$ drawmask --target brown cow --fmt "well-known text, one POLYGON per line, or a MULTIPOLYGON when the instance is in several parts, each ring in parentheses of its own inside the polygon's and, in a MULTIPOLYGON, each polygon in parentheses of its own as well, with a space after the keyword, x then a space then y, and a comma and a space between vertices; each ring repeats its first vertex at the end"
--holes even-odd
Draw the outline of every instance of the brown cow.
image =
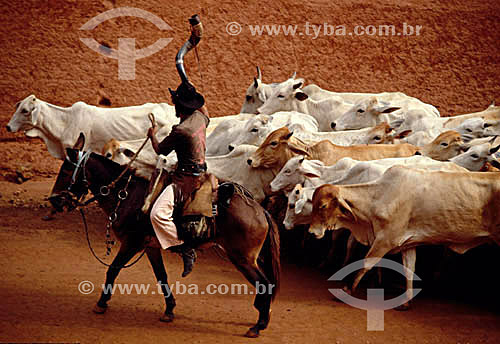
POLYGON ((283 127, 270 133, 254 154, 248 159, 247 163, 254 168, 262 167, 271 169, 277 174, 280 170, 290 158, 299 154, 303 155, 308 159, 320 160, 327 165, 332 165, 342 158, 347 157, 362 161, 372 160, 393 157, 408 157, 416 154, 419 148, 409 144, 398 144, 394 145, 388 144, 359 145, 349 146, 339 146, 334 144, 327 140, 321 141, 312 145, 309 145, 294 137, 287 127, 283 127))
POLYGON ((447 161, 452 158, 460 154, 465 150, 465 146, 460 134, 458 132, 451 130, 444 132, 438 136, 430 143, 422 147, 420 151, 422 154, 433 159, 441 161, 447 161))

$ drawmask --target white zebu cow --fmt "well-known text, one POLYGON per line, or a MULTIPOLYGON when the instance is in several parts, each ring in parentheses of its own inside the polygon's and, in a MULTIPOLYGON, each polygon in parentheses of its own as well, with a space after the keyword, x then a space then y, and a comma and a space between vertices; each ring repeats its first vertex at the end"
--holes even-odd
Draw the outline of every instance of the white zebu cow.
POLYGON ((489 163, 496 168, 500 168, 500 164, 496 158, 495 153, 500 149, 500 145, 495 147, 492 146, 488 141, 487 143, 480 144, 472 146, 465 152, 457 156, 450 159, 450 161, 458 165, 462 166, 466 168, 470 171, 480 171, 484 167, 486 163, 489 163))
POLYGON ((16 111, 7 125, 7 130, 13 133, 23 129, 28 137, 39 137, 44 140, 51 155, 59 159, 65 159, 65 148, 73 147, 82 131, 86 139, 84 149, 99 152, 106 143, 113 138, 120 140, 130 140, 142 138, 146 138, 148 129, 151 125, 148 115, 153 112, 157 124, 160 128, 159 133, 165 135, 169 133, 173 125, 178 123, 179 119, 175 115, 175 108, 165 103, 154 104, 149 103, 138 106, 115 108, 102 108, 78 102, 66 108, 53 105, 36 98, 32 94, 17 104, 16 111))
POLYGON ((281 112, 277 112, 271 115, 258 115, 247 121, 243 129, 234 135, 233 135, 233 140, 228 148, 231 150, 235 147, 242 144, 248 144, 258 146, 262 143, 269 134, 277 129, 285 126, 290 129, 299 127, 308 132, 318 132, 318 123, 314 117, 299 112, 291 111, 290 112, 285 111, 281 112))
POLYGON ((254 115, 250 118, 245 120, 237 120, 231 119, 226 121, 222 121, 207 138, 207 156, 212 156, 228 154, 236 146, 242 144, 251 144, 255 146, 254 141, 263 141, 269 133, 283 126, 289 126, 297 124, 302 125, 312 131, 317 131, 318 127, 317 121, 311 116, 296 112, 279 112, 270 116, 266 115, 254 115), (247 138, 240 141, 237 139, 242 137, 247 138), (237 142, 233 142, 236 138, 237 142))
MULTIPOLYGON (((421 119, 429 117, 433 119, 440 117, 439 112, 434 106, 424 103, 416 98, 408 97, 393 98, 381 96, 372 96, 360 100, 343 114, 335 120, 331 122, 331 128, 337 131, 359 129, 374 126, 383 122, 391 123, 398 119, 409 117, 421 119)), ((407 128, 413 131, 416 131, 412 128, 407 128)))
POLYGON ((290 79, 282 83, 274 89, 273 93, 263 105, 259 107, 258 112, 269 115, 279 111, 295 111, 307 114, 313 116, 318 121, 319 127, 319 131, 331 131, 330 123, 350 108, 353 105, 345 102, 340 96, 335 96, 320 100, 315 100, 310 97, 299 88, 304 84, 304 79, 290 79))
POLYGON ((410 136, 405 140, 408 142, 413 142, 418 143, 414 140, 421 140, 420 143, 425 143, 425 140, 430 140, 446 130, 455 130, 461 133, 463 138, 466 142, 472 139, 483 136, 492 136, 500 134, 500 108, 492 105, 483 111, 469 114, 459 115, 451 117, 443 117, 435 118, 427 116, 423 116, 420 114, 410 113, 405 116, 390 122, 391 126, 395 128, 399 132, 411 130, 414 135, 410 136))
MULTIPOLYGON (((348 228, 359 242, 370 247, 369 251, 364 260, 364 265, 355 278, 352 289, 356 289, 362 277, 387 254, 402 252, 403 264, 410 271, 405 273, 407 281, 407 301, 412 299, 413 273, 415 269, 416 255, 416 247, 420 245, 444 245, 458 253, 463 253, 472 248, 487 242, 495 242, 500 245, 500 220, 498 216, 500 209, 500 179, 496 173, 456 172, 429 171, 401 166, 395 166, 386 171, 382 177, 370 183, 343 186, 326 184, 316 189, 313 198, 313 219, 309 230, 319 238, 323 237, 326 230, 335 230, 341 228, 348 228)), ((406 302, 405 309, 410 305, 406 302)))
MULTIPOLYGON (((248 88, 245 96, 245 100, 239 113, 244 113, 257 114, 257 110, 271 95, 273 91, 280 83, 267 84, 262 82, 262 74, 260 69, 257 65, 257 77, 255 77, 253 82, 248 88)), ((295 78, 295 72, 291 78, 295 78)))

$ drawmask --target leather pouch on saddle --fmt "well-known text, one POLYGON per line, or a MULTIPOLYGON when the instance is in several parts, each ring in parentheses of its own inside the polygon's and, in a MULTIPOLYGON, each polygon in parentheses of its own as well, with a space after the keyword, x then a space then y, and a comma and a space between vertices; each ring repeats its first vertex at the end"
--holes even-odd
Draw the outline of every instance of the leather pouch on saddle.
POLYGON ((177 228, 179 239, 197 244, 208 241, 214 234, 213 218, 214 214, 213 207, 214 196, 218 186, 218 182, 215 176, 207 173, 203 173, 198 176, 176 173, 170 174, 165 170, 157 170, 153 174, 150 183, 150 187, 143 208, 143 212, 147 213, 158 197, 166 186, 173 182, 175 199, 174 221, 177 228))

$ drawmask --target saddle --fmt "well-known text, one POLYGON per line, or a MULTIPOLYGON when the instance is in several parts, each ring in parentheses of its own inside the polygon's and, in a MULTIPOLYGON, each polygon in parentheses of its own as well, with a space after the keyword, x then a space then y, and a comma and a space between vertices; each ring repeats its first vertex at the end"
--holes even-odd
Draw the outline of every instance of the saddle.
POLYGON ((178 235, 181 240, 196 244, 200 244, 211 240, 215 235, 215 224, 214 217, 216 214, 216 194, 218 186, 218 181, 216 177, 209 173, 204 173, 199 176, 185 176, 181 178, 171 174, 163 168, 160 168, 155 170, 151 178, 144 205, 142 211, 147 214, 154 203, 165 187, 174 182, 174 191, 175 203, 173 219, 178 231, 178 235))

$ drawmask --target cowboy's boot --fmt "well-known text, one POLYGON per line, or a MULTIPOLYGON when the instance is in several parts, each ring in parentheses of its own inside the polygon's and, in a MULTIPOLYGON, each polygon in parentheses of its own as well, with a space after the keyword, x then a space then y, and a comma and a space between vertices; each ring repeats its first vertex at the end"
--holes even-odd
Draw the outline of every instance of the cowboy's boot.
POLYGON ((181 255, 183 262, 184 266, 184 270, 182 274, 182 277, 186 277, 192 271, 194 264, 196 260, 196 253, 194 249, 190 246, 185 243, 171 248, 172 251, 177 253, 181 255))

